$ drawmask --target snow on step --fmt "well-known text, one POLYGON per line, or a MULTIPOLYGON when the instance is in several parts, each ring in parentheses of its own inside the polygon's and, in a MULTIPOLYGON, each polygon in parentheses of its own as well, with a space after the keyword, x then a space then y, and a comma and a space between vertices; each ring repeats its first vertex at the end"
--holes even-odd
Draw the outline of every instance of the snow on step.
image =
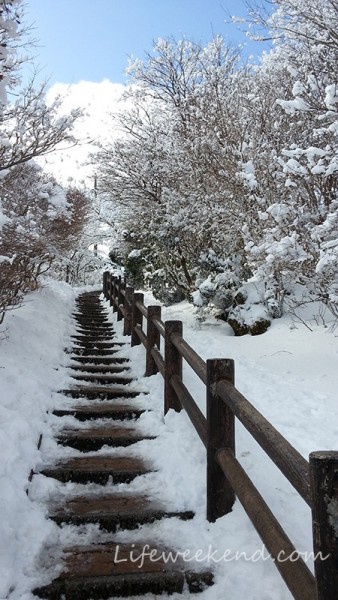
POLYGON ((191 592, 199 592, 212 583, 212 575, 208 572, 184 572, 179 560, 174 561, 166 560, 170 552, 168 548, 160 548, 149 543, 142 545, 128 545, 108 544, 86 547, 77 547, 66 549, 65 568, 59 577, 48 586, 34 590, 35 594, 43 598, 70 600, 100 600, 120 596, 124 597, 136 595, 142 596, 150 591, 155 594, 168 593, 181 593, 186 584, 191 592), (144 553, 153 549, 156 553, 157 560, 150 560, 149 556, 144 553))
POLYGON ((49 517, 60 524, 65 523, 69 523, 81 525, 85 523, 98 523, 104 529, 108 531, 115 532, 120 529, 135 529, 141 524, 150 523, 165 517, 178 517, 185 520, 193 518, 194 514, 192 511, 170 511, 160 503, 147 498, 133 495, 111 493, 103 495, 92 494, 85 496, 79 496, 68 499, 66 506, 57 502, 53 503, 50 507, 49 513, 49 517))

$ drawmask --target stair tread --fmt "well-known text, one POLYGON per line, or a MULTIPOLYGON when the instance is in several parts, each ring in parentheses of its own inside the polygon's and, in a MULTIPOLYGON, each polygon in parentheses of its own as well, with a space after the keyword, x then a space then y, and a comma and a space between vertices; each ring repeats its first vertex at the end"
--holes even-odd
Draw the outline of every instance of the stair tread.
POLYGON ((62 459, 55 464, 48 466, 48 465, 43 468, 44 473, 46 470, 50 471, 62 469, 67 470, 94 470, 109 471, 142 470, 147 468, 143 460, 133 457, 118 457, 106 455, 95 455, 93 456, 79 456, 63 459, 62 459))
POLYGON ((64 561, 65 567, 58 577, 48 586, 33 591, 42 598, 55 598, 65 594, 66 600, 102 599, 120 596, 137 595, 141 596, 149 592, 160 594, 164 592, 173 593, 181 593, 187 581, 190 591, 200 591, 212 583, 212 574, 207 571, 194 572, 191 570, 184 572, 184 565, 175 552, 163 546, 147 542, 136 544, 105 544, 65 548, 64 561), (172 560, 168 560, 168 556, 173 556, 172 560), (152 550, 152 557, 148 556, 152 550))
POLYGON ((125 447, 141 441, 155 439, 154 436, 146 436, 139 431, 137 429, 109 423, 98 427, 92 426, 87 429, 63 429, 58 436, 58 442, 65 445, 78 449, 83 452, 88 452, 102 448, 105 445, 116 447, 120 446, 125 447))
POLYGON ((71 351, 73 355, 77 355, 85 357, 112 357, 119 352, 121 344, 116 344, 111 348, 107 348, 97 347, 96 350, 93 346, 85 348, 79 346, 77 347, 73 347, 71 351))
POLYGON ((79 374, 72 374, 71 376, 74 380, 90 382, 104 384, 117 384, 126 385, 131 383, 136 380, 133 377, 127 376, 117 372, 117 374, 111 373, 101 374, 97 373, 79 374))
POLYGON ((110 364, 123 363, 124 361, 128 361, 130 360, 123 357, 118 357, 113 355, 111 356, 95 354, 97 355, 87 355, 77 355, 71 356, 71 360, 81 363, 85 363, 88 362, 92 364, 106 364, 104 365, 110 364))
POLYGON ((135 428, 127 427, 111 424, 96 426, 91 426, 90 428, 72 429, 71 428, 62 430, 58 436, 59 439, 83 438, 84 439, 89 438, 93 439, 110 438, 120 438, 143 439, 154 439, 154 437, 145 436, 135 428))
POLYGON ((67 409, 57 409, 53 411, 53 414, 60 417, 65 416, 72 416, 81 421, 108 418, 116 420, 131 420, 138 419, 145 411, 145 409, 137 408, 130 405, 126 405, 108 404, 101 402, 105 406, 93 405, 74 407, 67 409))
POLYGON ((103 495, 96 495, 80 496, 71 498, 61 504, 55 501, 50 504, 49 516, 56 517, 75 518, 98 519, 102 517, 128 518, 137 521, 148 517, 153 518, 159 518, 167 516, 178 516, 187 519, 193 518, 194 514, 192 511, 173 511, 168 509, 161 503, 143 496, 115 494, 105 494, 103 495))
POLYGON ((62 393, 67 396, 71 396, 75 398, 85 397, 93 399, 98 398, 106 397, 111 398, 135 397, 145 392, 141 390, 129 390, 128 388, 115 386, 116 387, 111 387, 100 385, 96 386, 88 385, 79 385, 65 390, 61 390, 61 394, 62 393))
MULTIPOLYGON (((99 332, 95 333, 95 336, 89 336, 85 333, 81 332, 80 336, 76 336, 78 337, 77 342, 83 340, 81 341, 86 340, 93 341, 94 339, 101 342, 102 341, 112 341, 116 342, 116 333, 112 330, 102 330, 99 332)), ((92 330, 88 329, 88 332, 92 330)), ((74 338, 73 341, 74 343, 74 338)))
POLYGON ((91 373, 96 374, 94 373, 103 374, 105 373, 110 374, 117 373, 125 371, 130 371, 130 367, 126 359, 125 364, 121 363, 122 364, 110 365, 92 365, 74 364, 70 364, 68 367, 75 371, 79 371, 85 373, 91 373))
POLYGON ((114 483, 127 483, 139 476, 149 473, 152 469, 151 465, 142 460, 132 457, 121 457, 102 455, 96 455, 92 456, 86 456, 74 457, 62 460, 55 464, 44 466, 39 473, 45 476, 54 478, 65 483, 69 481, 84 484, 89 482, 93 482, 102 485, 106 485, 111 478, 114 483))

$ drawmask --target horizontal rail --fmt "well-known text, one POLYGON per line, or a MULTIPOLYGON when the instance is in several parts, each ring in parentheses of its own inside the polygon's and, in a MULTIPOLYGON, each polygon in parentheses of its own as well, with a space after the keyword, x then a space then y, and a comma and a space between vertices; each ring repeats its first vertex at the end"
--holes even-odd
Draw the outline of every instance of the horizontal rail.
POLYGON ((151 351, 151 355, 153 358, 162 376, 164 377, 165 371, 165 363, 163 358, 161 354, 157 348, 153 348, 151 351))
POLYGON ((162 337, 166 336, 165 335, 165 326, 162 320, 154 319, 153 322, 154 325, 159 332, 162 337))
POLYGON ((134 330, 144 346, 146 347, 147 341, 147 337, 145 333, 143 331, 140 325, 136 325, 134 330))
POLYGON ((134 303, 136 304, 135 305, 141 313, 141 314, 147 318, 148 314, 147 308, 145 306, 142 302, 138 301, 134 303))
POLYGON ((267 454, 311 508, 313 503, 310 489, 309 468, 309 463, 301 455, 273 426, 230 382, 223 380, 217 384, 217 392, 222 399, 246 428, 267 454))
POLYGON ((180 335, 174 334, 171 338, 171 340, 174 345, 179 351, 183 357, 202 381, 206 385, 207 381, 206 363, 196 352, 180 335))
POLYGON ((171 385, 175 391, 180 401, 182 406, 186 411, 198 434, 205 447, 207 444, 207 424, 206 419, 203 414, 200 410, 195 401, 189 392, 179 376, 175 375, 171 377, 170 382, 171 385))
POLYGON ((219 465, 263 541, 275 564, 293 596, 297 600, 316 600, 316 586, 314 577, 279 524, 277 520, 240 464, 229 449, 221 448, 216 455, 216 459, 219 465))

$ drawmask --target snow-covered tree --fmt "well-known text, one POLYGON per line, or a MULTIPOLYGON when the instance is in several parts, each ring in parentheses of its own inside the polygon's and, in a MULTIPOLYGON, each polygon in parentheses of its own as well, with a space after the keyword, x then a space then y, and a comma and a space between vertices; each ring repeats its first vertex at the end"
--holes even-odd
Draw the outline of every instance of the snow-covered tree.
MULTIPOLYGON (((188 41, 159 40, 147 63, 135 62, 129 70, 135 84, 130 94, 138 108, 119 119, 125 135, 111 147, 102 149, 99 155, 99 187, 114 196, 116 202, 133 207, 128 220, 128 239, 131 245, 137 241, 137 249, 142 249, 144 269, 154 284, 154 278, 188 295, 195 286, 195 279, 209 250, 221 253, 220 261, 230 252, 227 243, 233 248, 237 241, 233 231, 235 220, 232 213, 238 214, 238 191, 242 184, 236 181, 230 187, 231 175, 235 172, 243 136, 233 117, 237 110, 236 93, 234 86, 239 58, 237 53, 228 49, 221 38, 215 38, 205 49, 188 41)), ((230 260, 239 267, 239 261, 230 260)))
MULTIPOLYGON (((337 145, 337 86, 338 42, 336 33, 338 21, 338 4, 329 0, 322 2, 317 1, 285 0, 275 3, 278 8, 266 23, 275 39, 275 47, 263 61, 259 71, 260 81, 265 79, 264 94, 257 92, 258 102, 262 102, 269 84, 275 97, 273 109, 267 121, 271 137, 266 139, 263 148, 268 148, 272 178, 267 186, 266 178, 262 180, 270 195, 261 194, 259 216, 264 226, 264 233, 258 228, 251 232, 247 229, 248 256, 259 278, 270 283, 280 301, 279 314, 283 308, 285 293, 289 301, 295 299, 295 288, 300 284, 303 288, 305 297, 324 301, 336 314, 337 290, 337 145)), ((257 168, 260 161, 255 160, 257 168)))
POLYGON ((200 305, 212 304, 220 307, 230 319, 239 321, 241 331, 245 333, 245 320, 251 324, 250 304, 262 304, 251 312, 260 313, 264 322, 281 315, 287 306, 298 301, 322 301, 337 315, 338 286, 337 271, 337 102, 337 3, 330 0, 275 0, 271 15, 251 9, 251 21, 264 25, 274 43, 272 50, 264 54, 259 65, 244 67, 237 52, 229 49, 219 36, 203 48, 186 40, 160 39, 146 60, 132 63, 129 69, 133 84, 128 98, 136 107, 120 117, 121 137, 115 144, 103 147, 97 157, 99 189, 118 211, 129 271, 144 277, 164 298, 167 292, 192 297, 200 305))
POLYGON ((23 5, 22 0, 0 0, 0 280, 0 319, 2 320, 7 309, 21 301, 23 294, 37 285, 39 275, 48 269, 53 261, 69 246, 77 226, 82 220, 72 214, 75 198, 57 185, 55 181, 40 171, 33 159, 49 152, 62 142, 70 141, 72 125, 77 116, 77 111, 60 117, 58 112, 59 102, 47 106, 44 95, 44 85, 35 89, 33 81, 21 89, 20 67, 25 59, 20 55, 24 44, 23 5))

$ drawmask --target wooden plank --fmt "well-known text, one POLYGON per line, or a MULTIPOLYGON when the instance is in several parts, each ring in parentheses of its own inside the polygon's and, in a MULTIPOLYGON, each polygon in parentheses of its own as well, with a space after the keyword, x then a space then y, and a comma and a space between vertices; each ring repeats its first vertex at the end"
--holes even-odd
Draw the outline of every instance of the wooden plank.
POLYGON ((220 396, 227 405, 260 445, 266 453, 273 461, 311 508, 312 505, 312 498, 310 490, 309 467, 309 463, 300 454, 273 426, 233 385, 231 382, 223 380, 217 384, 217 391, 220 396))
POLYGON ((106 424, 99 426, 90 424, 87 428, 73 429, 68 428, 61 430, 57 437, 59 443, 79 450, 82 452, 90 452, 98 450, 104 446, 119 447, 126 447, 143 440, 155 439, 154 436, 148 436, 143 434, 135 428, 120 426, 122 425, 112 424, 106 424))
POLYGON ((142 545, 142 540, 135 544, 104 544, 66 548, 64 559, 65 566, 61 574, 50 584, 36 589, 32 592, 37 596, 47 599, 63 598, 67 600, 101 600, 116 597, 138 596, 142 599, 150 593, 157 596, 163 593, 173 594, 173 598, 182 593, 184 588, 192 592, 202 591, 208 585, 212 585, 212 574, 207 571, 194 572, 192 571, 184 572, 182 561, 176 558, 175 562, 164 557, 175 556, 175 550, 169 549, 147 540, 142 545))
POLYGON ((154 360, 155 361, 159 371, 164 378, 165 368, 164 360, 161 354, 157 348, 153 348, 151 352, 154 360))
POLYGON ((143 301, 138 300, 137 302, 136 300, 136 305, 138 309, 144 317, 147 317, 147 308, 144 306, 143 301))
POLYGON ((115 400, 112 402, 101 400, 96 403, 79 404, 65 408, 54 409, 53 414, 60 417, 70 415, 81 421, 96 419, 106 419, 125 420, 136 419, 146 411, 138 406, 133 406, 132 404, 115 400))
POLYGON ((172 511, 157 501, 151 500, 144 496, 138 496, 131 494, 111 494, 91 495, 89 494, 68 498, 66 504, 55 501, 49 503, 49 516, 59 524, 64 523, 69 523, 79 525, 86 523, 98 523, 106 530, 114 532, 123 529, 134 529, 138 528, 140 524, 151 523, 159 519, 175 517, 185 520, 193 519, 194 515, 193 511, 172 511))
POLYGON ((41 470, 41 474, 57 479, 65 483, 69 481, 77 483, 84 483, 93 482, 104 486, 111 478, 114 483, 127 483, 131 481, 136 477, 147 473, 151 471, 151 466, 143 461, 132 457, 116 457, 101 455, 94 455, 92 456, 83 456, 66 459, 54 465, 47 465, 41 470))
POLYGON ((146 347, 147 340, 147 336, 146 335, 143 331, 139 325, 137 325, 134 329, 135 333, 138 337, 144 346, 146 347))
POLYGON ((273 514, 258 491, 234 456, 231 450, 223 448, 217 454, 217 461, 261 538, 265 545, 268 552, 274 560, 274 562, 295 600, 316 600, 316 586, 314 577, 273 514))
POLYGON ((154 321, 154 325, 157 329, 162 337, 166 336, 165 335, 165 325, 163 321, 158 319, 155 319, 154 321))
POLYGON ((92 386, 79 385, 73 388, 60 391, 65 395, 75 398, 87 398, 91 399, 108 398, 128 398, 135 397, 142 393, 146 393, 139 390, 131 390, 127 388, 123 387, 118 387, 92 386))
POLYGON ((179 376, 175 375, 171 377, 170 382, 178 397, 182 406, 186 411, 191 421, 205 447, 207 444, 207 426, 206 419, 193 398, 179 376))
POLYGON ((205 385, 207 381, 207 376, 206 363, 196 352, 181 336, 177 335, 172 335, 172 342, 179 351, 182 356, 187 362, 202 381, 205 385))

